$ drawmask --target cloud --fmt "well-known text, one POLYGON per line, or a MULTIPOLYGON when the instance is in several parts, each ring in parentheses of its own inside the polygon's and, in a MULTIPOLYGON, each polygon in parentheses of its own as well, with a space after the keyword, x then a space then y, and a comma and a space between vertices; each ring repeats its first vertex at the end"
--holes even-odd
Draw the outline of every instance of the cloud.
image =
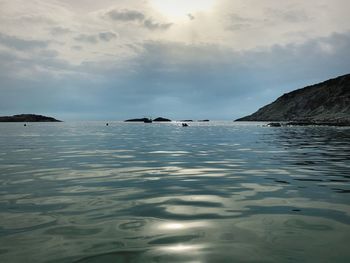
POLYGON ((316 38, 303 44, 282 46, 277 45, 269 49, 240 52, 214 45, 186 45, 174 42, 151 42, 144 44, 142 53, 132 62, 134 73, 128 77, 123 85, 128 86, 128 91, 118 92, 127 96, 128 100, 147 111, 148 106, 154 115, 159 108, 166 112, 185 117, 190 111, 193 117, 232 118, 255 111, 258 107, 272 101, 283 93, 339 75, 350 72, 350 60, 344 60, 343 57, 350 57, 350 33, 346 34, 334 34, 326 38, 316 38), (335 53, 324 52, 321 43, 331 46, 335 53))
POLYGON ((79 42, 83 42, 87 43, 96 44, 98 41, 98 39, 96 35, 89 35, 85 34, 81 34, 73 38, 75 39, 75 40, 79 42))
POLYGON ((240 15, 233 13, 232 12, 229 17, 232 22, 237 23, 250 23, 258 21, 256 19, 248 18, 249 17, 244 17, 240 15))
POLYGON ((148 1, 129 0, 71 1, 38 0, 32 1, 14 0, 2 2, 0 10, 0 109, 3 114, 27 112, 50 113, 67 120, 71 114, 88 119, 108 118, 121 119, 136 116, 163 114, 172 118, 213 118, 233 119, 250 113, 284 93, 300 87, 350 72, 350 38, 348 18, 349 0, 321 0, 317 3, 291 0, 248 1, 244 0, 222 0, 209 12, 193 12, 196 18, 192 21, 190 15, 171 21, 152 8, 148 1))
POLYGON ((195 18, 196 17, 192 14, 191 13, 187 14, 187 15, 190 20, 194 20, 195 18))
POLYGON ((215 118, 232 119, 252 112, 264 104, 272 101, 283 93, 345 73, 350 72, 350 61, 341 58, 349 57, 350 39, 350 34, 335 34, 326 38, 318 38, 300 45, 275 46, 269 49, 243 52, 236 52, 230 49, 212 45, 185 45, 180 43, 155 41, 144 44, 142 53, 129 63, 132 67, 131 74, 113 76, 119 70, 111 70, 115 66, 110 64, 108 72, 104 69, 106 62, 97 63, 88 71, 103 75, 105 79, 101 89, 94 93, 95 99, 94 103, 101 105, 110 111, 125 112, 118 118, 129 117, 126 115, 141 116, 146 114, 155 115, 161 112, 173 118, 189 117, 194 118, 215 118), (331 54, 321 48, 320 43, 325 43, 333 47, 336 52, 331 54))
POLYGON ((289 9, 285 10, 275 9, 267 8, 269 9, 266 9, 265 13, 267 17, 272 17, 272 18, 281 20, 285 22, 294 23, 305 22, 311 19, 303 10, 289 9))
POLYGON ((55 20, 45 15, 41 15, 25 14, 27 15, 22 15, 17 18, 19 20, 23 22, 24 23, 36 24, 40 25, 42 24, 51 25, 55 24, 55 20))
POLYGON ((145 14, 138 11, 132 10, 123 9, 121 10, 112 10, 106 13, 106 15, 110 18, 115 21, 132 22, 136 22, 140 25, 147 29, 152 30, 164 30, 169 29, 172 25, 172 23, 162 23, 154 21, 154 19, 147 17, 145 14))
POLYGON ((56 26, 52 28, 51 27, 50 31, 52 35, 63 35, 73 32, 68 28, 67 28, 59 26, 56 26))
MULTIPOLYGON (((106 42, 108 42, 117 37, 117 35, 113 32, 101 32, 97 34, 90 34, 92 35, 84 34, 80 34, 74 38, 76 41, 81 42, 92 44, 96 44, 100 41, 99 40, 106 42)), ((77 51, 79 49, 78 47, 77 51)))
POLYGON ((171 27, 172 25, 172 23, 158 23, 154 21, 151 19, 148 19, 144 20, 144 25, 147 29, 154 30, 165 30, 171 27))
POLYGON ((82 46, 78 45, 74 45, 70 48, 73 50, 78 51, 80 51, 84 48, 82 46))
POLYGON ((64 118, 72 113, 88 119, 94 117, 123 119, 131 116, 156 115, 161 114, 174 118, 210 118, 233 119, 252 112, 286 92, 336 76, 350 72, 350 59, 343 59, 350 57, 350 33, 346 34, 334 34, 328 37, 313 39, 303 44, 282 46, 278 45, 262 50, 252 50, 244 52, 237 52, 229 48, 217 45, 188 45, 177 42, 151 41, 143 44, 140 52, 136 57, 121 64, 114 60, 85 63, 74 66, 56 57, 47 57, 35 56, 29 59, 20 58, 8 53, 0 53, 0 77, 3 81, 0 110, 15 109, 19 112, 26 112, 30 109, 45 113, 52 112, 64 118), (324 45, 332 49, 332 53, 324 50, 324 45), (16 106, 11 106, 12 98, 16 98, 16 106))
POLYGON ((277 25, 280 25, 284 23, 304 23, 312 19, 302 10, 292 9, 279 9, 265 8, 262 16, 240 15, 241 14, 232 13, 228 16, 229 20, 229 24, 226 29, 234 31, 244 30, 258 28, 269 27, 273 27, 277 25))
POLYGON ((47 59, 48 59, 52 58, 57 57, 59 56, 59 52, 55 50, 49 49, 43 49, 38 52, 38 55, 43 57, 47 59))
POLYGON ((257 22, 261 23, 264 21, 258 21, 255 19, 244 17, 234 13, 229 15, 229 26, 226 27, 227 30, 231 30, 234 31, 238 30, 247 29, 253 27, 257 22))
POLYGON ((115 33, 111 32, 103 32, 99 33, 99 38, 104 41, 108 41, 107 42, 117 37, 117 35, 115 33))
POLYGON ((49 41, 33 40, 22 39, 17 37, 8 35, 1 33, 0 34, 0 44, 1 44, 10 48, 12 48, 23 51, 26 50, 30 50, 40 48, 45 48, 49 45, 49 41))
POLYGON ((142 13, 138 11, 132 10, 122 9, 124 10, 112 10, 107 13, 108 16, 112 19, 118 21, 142 21, 145 19, 145 15, 142 13))

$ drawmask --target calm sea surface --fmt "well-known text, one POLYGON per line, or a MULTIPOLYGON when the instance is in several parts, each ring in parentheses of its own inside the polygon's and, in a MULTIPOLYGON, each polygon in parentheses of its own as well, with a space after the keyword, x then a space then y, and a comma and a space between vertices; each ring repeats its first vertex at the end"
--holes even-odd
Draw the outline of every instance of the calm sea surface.
POLYGON ((194 123, 186 129, 175 123, 167 124, 132 124, 113 122, 107 127, 104 122, 30 123, 25 127, 20 123, 0 123, 0 262, 247 262, 350 262, 350 128, 314 127, 268 128, 256 123, 249 124, 226 122, 194 123))

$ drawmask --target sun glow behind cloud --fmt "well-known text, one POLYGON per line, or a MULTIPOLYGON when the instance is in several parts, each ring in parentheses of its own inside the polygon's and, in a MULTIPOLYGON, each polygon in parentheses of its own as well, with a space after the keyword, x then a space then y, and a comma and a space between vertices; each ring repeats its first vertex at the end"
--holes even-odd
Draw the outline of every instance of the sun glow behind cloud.
POLYGON ((162 14, 172 19, 181 19, 188 16, 188 15, 193 14, 200 12, 210 12, 215 4, 215 0, 151 0, 151 5, 152 3, 153 8, 162 14))

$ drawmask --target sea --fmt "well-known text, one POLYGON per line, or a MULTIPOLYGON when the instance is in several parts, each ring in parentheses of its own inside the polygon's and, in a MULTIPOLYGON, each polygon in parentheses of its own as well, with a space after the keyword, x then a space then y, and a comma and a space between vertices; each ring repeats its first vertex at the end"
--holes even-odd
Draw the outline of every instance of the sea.
POLYGON ((235 123, 231 121, 191 122, 188 127, 182 127, 181 123, 140 123, 100 122, 26 123, 0 123, 0 262, 143 262, 186 262, 190 263, 223 262, 343 262, 350 263, 350 127, 266 127, 265 123, 235 123))

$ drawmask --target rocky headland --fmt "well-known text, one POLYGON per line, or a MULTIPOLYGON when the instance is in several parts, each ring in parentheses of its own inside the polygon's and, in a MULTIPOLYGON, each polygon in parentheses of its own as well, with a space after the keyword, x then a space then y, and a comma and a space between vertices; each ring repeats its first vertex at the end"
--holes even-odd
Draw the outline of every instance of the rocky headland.
POLYGON ((293 91, 282 96, 272 103, 263 107, 256 112, 248 116, 241 118, 235 121, 260 121, 283 122, 288 122, 288 125, 309 125, 350 126, 350 73, 321 83, 293 91))

